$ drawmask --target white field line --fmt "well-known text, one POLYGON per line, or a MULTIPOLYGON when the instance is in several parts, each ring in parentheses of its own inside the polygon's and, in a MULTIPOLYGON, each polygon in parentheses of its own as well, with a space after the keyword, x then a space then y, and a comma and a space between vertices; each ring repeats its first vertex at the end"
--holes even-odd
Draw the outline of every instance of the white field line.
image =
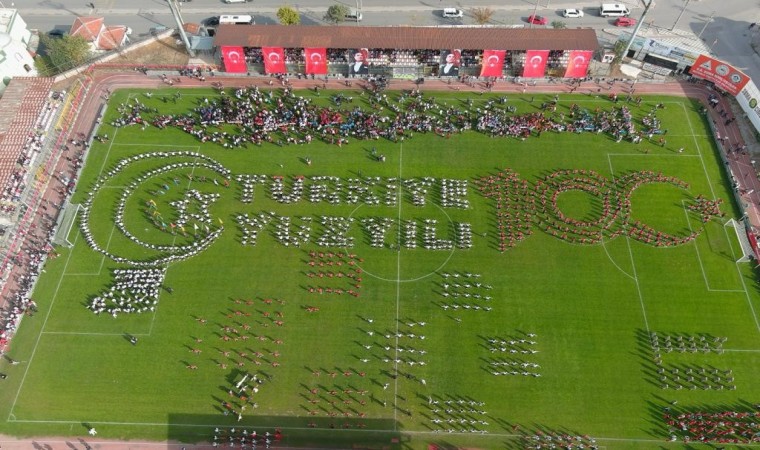
MULTIPOLYGON (((12 405, 9 412, 8 420, 10 420, 23 387, 30 368, 45 328, 51 314, 60 289, 64 279, 63 275, 66 271, 66 269, 70 263, 73 252, 70 252, 68 256, 58 283, 52 297, 51 302, 41 328, 41 330, 36 340, 27 364, 12 405)), ((78 234, 75 238, 74 245, 75 246, 78 240, 78 234)))
POLYGON ((650 332, 650 328, 647 317, 646 310, 636 270, 634 258, 631 247, 630 242, 630 237, 625 237, 631 261, 632 268, 633 272, 633 278, 635 282, 637 292, 639 299, 646 330, 648 335, 650 332))
MULTIPOLYGON (((399 323, 400 321, 400 289, 401 285, 400 280, 401 279, 400 266, 401 253, 400 246, 397 250, 397 264, 395 318, 396 328, 394 366, 394 375, 398 374, 399 323)), ((402 228, 402 214, 401 210, 403 201, 401 187, 402 183, 398 183, 398 215, 397 219, 398 233, 398 245, 401 246, 402 228)), ((394 394, 393 403, 394 425, 394 431, 397 431, 398 415, 398 409, 396 406, 398 395, 398 375, 394 380, 394 394)), ((401 181, 402 169, 403 144, 399 145, 399 155, 398 178, 401 181)))
POLYGON ((685 105, 681 104, 682 109, 686 118, 689 128, 692 133, 692 136, 694 136, 694 145, 702 165, 708 184, 712 197, 712 198, 716 198, 716 196, 706 165, 697 140, 694 131, 691 121, 687 112, 685 108, 685 105))

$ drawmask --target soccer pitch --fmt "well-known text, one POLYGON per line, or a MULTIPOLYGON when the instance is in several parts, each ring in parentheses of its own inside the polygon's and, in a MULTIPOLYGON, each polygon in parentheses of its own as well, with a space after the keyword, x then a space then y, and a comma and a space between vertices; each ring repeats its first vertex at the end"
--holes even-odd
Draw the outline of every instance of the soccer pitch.
MULTIPOLYGON (((339 147, 316 138, 309 144, 288 143, 275 131, 273 142, 236 148, 198 139, 178 126, 109 125, 132 114, 123 107, 139 98, 142 118, 185 114, 220 97, 213 90, 153 91, 115 91, 100 132, 111 139, 93 145, 72 203, 85 206, 68 238, 74 244, 49 261, 33 295, 40 312, 25 320, 13 344, 13 357, 23 363, 9 368, 0 396, 0 432, 17 435, 81 435, 93 425, 104 438, 210 441, 216 428, 283 432, 279 445, 425 448, 428 443, 485 448, 527 448, 536 434, 591 436, 601 448, 678 448, 688 433, 670 430, 662 412, 752 411, 760 390, 755 381, 760 355, 757 289, 752 265, 734 262, 742 255, 734 230, 724 222, 739 216, 698 102, 677 97, 646 97, 640 105, 581 95, 560 95, 556 112, 543 112, 565 122, 627 106, 637 130, 652 111, 667 133, 637 144, 602 133, 545 132, 525 138, 492 137, 480 132, 406 132, 405 139, 349 140, 339 147)), ((438 118, 455 110, 464 118, 516 107, 516 115, 535 113, 554 96, 529 97, 426 92, 427 107, 418 116, 438 118)), ((372 108, 387 119, 416 101, 387 91, 388 102, 370 105, 367 94, 341 102, 344 116, 353 108, 372 108)), ((337 92, 298 91, 296 95, 322 107, 338 108, 331 99, 337 92)), ((275 90, 267 109, 285 110, 294 102, 275 90)), ((223 141, 239 132, 236 124, 207 127, 223 141)))

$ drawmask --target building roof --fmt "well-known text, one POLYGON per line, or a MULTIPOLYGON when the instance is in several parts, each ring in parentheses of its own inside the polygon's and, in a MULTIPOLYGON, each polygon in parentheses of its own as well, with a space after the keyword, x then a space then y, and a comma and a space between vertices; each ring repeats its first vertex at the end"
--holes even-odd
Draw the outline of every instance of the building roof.
POLYGON ((331 48, 359 48, 406 49, 411 50, 460 48, 465 49, 523 50, 537 49, 550 50, 597 50, 598 42, 595 31, 590 28, 562 29, 541 29, 486 27, 409 27, 405 26, 383 27, 361 26, 327 26, 241 25, 225 24, 218 27, 214 42, 216 46, 230 46, 261 47, 266 46, 290 48, 318 47, 331 48))
MULTIPOLYGON (((688 30, 683 30, 679 29, 671 30, 655 27, 649 27, 645 29, 642 27, 634 41, 634 46, 641 46, 642 38, 652 39, 661 43, 667 46, 672 46, 698 54, 703 54, 708 55, 712 54, 711 48, 694 33, 688 30)), ((631 32, 627 30, 619 29, 606 31, 612 34, 617 34, 621 37, 630 40, 631 32)))
POLYGON ((183 23, 183 28, 185 32, 190 34, 197 35, 199 34, 200 29, 201 25, 198 23, 183 23))
POLYGON ((84 16, 82 17, 77 17, 74 22, 71 28, 70 33, 71 36, 81 36, 89 42, 95 42, 102 29, 104 22, 104 17, 90 17, 84 16))
POLYGON ((127 27, 123 25, 117 25, 115 26, 107 26, 98 36, 96 46, 99 50, 113 50, 119 48, 124 42, 127 31, 127 27))
POLYGON ((0 9, 0 32, 8 33, 11 29, 11 26, 18 10, 8 8, 6 9, 0 9))

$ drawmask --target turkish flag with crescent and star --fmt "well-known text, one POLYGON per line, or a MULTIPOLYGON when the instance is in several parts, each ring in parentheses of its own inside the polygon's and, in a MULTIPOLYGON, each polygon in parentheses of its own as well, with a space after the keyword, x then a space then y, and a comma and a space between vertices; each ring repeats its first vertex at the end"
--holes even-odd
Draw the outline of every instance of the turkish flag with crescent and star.
POLYGON ((567 78, 581 78, 586 77, 590 61, 593 55, 593 51, 580 50, 570 51, 568 65, 564 77, 567 78))
POLYGON ((549 53, 549 50, 528 50, 526 53, 524 68, 523 73, 523 77, 532 78, 541 78, 545 76, 545 69, 549 53))
POLYGON ((247 67, 245 59, 244 49, 242 47, 226 46, 221 47, 225 71, 231 73, 243 73, 247 72, 247 67))
POLYGON ((284 52, 284 48, 280 47, 261 47, 265 68, 265 74, 277 74, 286 73, 285 57, 284 52))
POLYGON ((305 74, 313 74, 322 75, 327 74, 327 63, 326 48, 304 48, 306 64, 305 67, 305 74))
POLYGON ((506 51, 504 50, 484 50, 483 52, 481 73, 480 76, 485 77, 501 77, 503 74, 503 70, 506 51))

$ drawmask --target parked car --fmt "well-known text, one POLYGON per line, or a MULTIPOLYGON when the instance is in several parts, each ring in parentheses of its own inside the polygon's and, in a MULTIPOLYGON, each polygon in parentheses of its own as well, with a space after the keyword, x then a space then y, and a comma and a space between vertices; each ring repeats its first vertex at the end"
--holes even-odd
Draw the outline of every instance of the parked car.
POLYGON ((168 30, 168 27, 160 25, 159 26, 151 27, 149 31, 151 35, 155 36, 163 32, 168 30))
POLYGON ((615 20, 614 24, 615 26, 624 27, 628 27, 635 26, 636 24, 636 19, 628 17, 620 17, 615 20))
POLYGON ((351 8, 345 16, 346 21, 347 20, 354 21, 358 22, 363 20, 363 16, 361 12, 355 9, 351 8))
POLYGON ((220 17, 221 16, 213 16, 205 19, 201 21, 202 24, 206 26, 215 26, 219 25, 220 17))
POLYGON ((459 9, 453 8, 444 8, 442 13, 442 17, 445 18, 462 18, 463 16, 463 11, 459 9))
POLYGON ((532 24, 540 25, 544 25, 548 24, 548 18, 542 16, 536 15, 530 15, 528 18, 528 22, 532 24))
POLYGON ((584 13, 582 10, 578 9, 564 9, 562 15, 566 18, 580 18, 584 17, 584 13))
POLYGON ((68 33, 67 31, 62 29, 55 29, 49 32, 48 31, 48 35, 53 38, 61 38, 69 34, 68 33))

